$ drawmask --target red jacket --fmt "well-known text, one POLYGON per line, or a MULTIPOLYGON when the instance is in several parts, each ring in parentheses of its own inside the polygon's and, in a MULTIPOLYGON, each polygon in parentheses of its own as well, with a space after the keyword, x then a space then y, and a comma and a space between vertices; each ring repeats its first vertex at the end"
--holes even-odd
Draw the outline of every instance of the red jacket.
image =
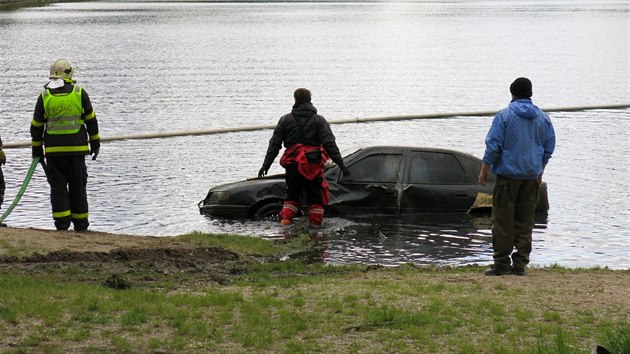
POLYGON ((280 166, 285 167, 291 164, 297 164, 298 173, 308 180, 313 180, 318 176, 322 176, 322 201, 323 205, 328 205, 329 197, 328 183, 324 177, 323 168, 324 165, 329 158, 325 150, 320 147, 322 146, 308 146, 298 143, 286 150, 280 160, 280 166), (307 156, 317 156, 318 151, 321 155, 320 158, 315 161, 308 160, 307 156))

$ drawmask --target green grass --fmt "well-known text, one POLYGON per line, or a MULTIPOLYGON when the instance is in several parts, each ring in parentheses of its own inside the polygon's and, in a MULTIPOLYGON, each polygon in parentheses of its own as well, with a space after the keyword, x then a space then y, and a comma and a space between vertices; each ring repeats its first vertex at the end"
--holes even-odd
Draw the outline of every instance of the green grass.
MULTIPOLYGON (((117 352, 247 353, 252 352, 297 353, 559 353, 589 353, 593 343, 600 343, 616 353, 630 353, 630 326, 627 308, 594 304, 592 308, 584 308, 560 299, 556 288, 535 289, 525 284, 528 278, 516 277, 484 278, 479 267, 446 268, 403 266, 396 268, 310 264, 298 261, 249 262, 228 284, 189 282, 184 274, 162 279, 160 286, 136 281, 130 289, 116 290, 92 281, 83 281, 80 267, 72 270, 81 277, 64 277, 65 273, 15 274, 10 271, 0 271, 0 353, 117 352)), ((295 251, 304 246, 303 240, 278 244, 255 238, 194 233, 176 238, 178 242, 192 242, 200 245, 225 247, 244 255, 275 255, 295 251)), ((561 277, 570 272, 598 275, 613 274, 628 279, 627 273, 604 270, 567 270, 558 266, 537 271, 561 277)), ((585 296, 577 286, 572 296, 585 296)))
POLYGON ((177 240, 194 243, 201 246, 214 246, 229 249, 237 253, 242 254, 275 255, 289 251, 291 248, 288 244, 274 243, 259 237, 236 236, 225 234, 209 234, 198 232, 191 233, 175 237, 173 241, 177 240))

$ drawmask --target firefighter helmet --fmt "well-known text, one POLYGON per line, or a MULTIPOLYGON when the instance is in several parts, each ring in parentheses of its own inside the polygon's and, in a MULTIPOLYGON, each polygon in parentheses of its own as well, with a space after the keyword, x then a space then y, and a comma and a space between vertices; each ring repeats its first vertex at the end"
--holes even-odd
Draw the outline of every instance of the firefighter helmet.
POLYGON ((65 81, 71 81, 74 73, 74 69, 68 61, 64 59, 58 59, 51 65, 50 70, 50 74, 49 79, 62 79, 65 81))

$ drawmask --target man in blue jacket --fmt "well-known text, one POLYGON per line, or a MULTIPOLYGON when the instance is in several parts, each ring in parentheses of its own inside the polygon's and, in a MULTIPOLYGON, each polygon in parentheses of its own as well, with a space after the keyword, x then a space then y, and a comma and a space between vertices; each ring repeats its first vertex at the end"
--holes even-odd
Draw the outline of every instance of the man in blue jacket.
POLYGON ((486 275, 497 276, 511 274, 524 275, 532 248, 532 234, 535 208, 537 203, 539 188, 544 170, 555 149, 555 132, 549 116, 532 103, 532 83, 528 78, 519 77, 510 86, 512 100, 508 107, 497 113, 485 140, 486 147, 483 159, 483 164, 478 180, 479 184, 485 185, 489 169, 497 175, 493 195, 492 222, 493 266, 485 271, 486 275))

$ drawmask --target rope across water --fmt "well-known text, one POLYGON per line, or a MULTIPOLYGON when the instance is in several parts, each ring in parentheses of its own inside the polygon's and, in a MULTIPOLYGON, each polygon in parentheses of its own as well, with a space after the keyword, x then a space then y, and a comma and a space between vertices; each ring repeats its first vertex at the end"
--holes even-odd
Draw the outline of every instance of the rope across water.
MULTIPOLYGON (((188 136, 221 134, 237 132, 254 131, 274 129, 276 125, 262 125, 258 126, 254 126, 214 129, 204 130, 163 132, 101 137, 102 142, 112 141, 151 139, 188 136)), ((492 116, 496 114, 496 111, 482 111, 478 112, 460 112, 412 115, 391 116, 345 119, 329 121, 329 124, 344 124, 374 122, 385 121, 395 121, 425 119, 440 119, 457 117, 476 116, 492 116)), ((543 108, 542 110, 546 112, 558 112, 579 111, 605 109, 625 109, 630 108, 630 103, 622 104, 594 106, 560 107, 558 108, 543 108)), ((21 141, 23 142, 6 143, 2 148, 22 148, 31 146, 31 141, 21 141)))

